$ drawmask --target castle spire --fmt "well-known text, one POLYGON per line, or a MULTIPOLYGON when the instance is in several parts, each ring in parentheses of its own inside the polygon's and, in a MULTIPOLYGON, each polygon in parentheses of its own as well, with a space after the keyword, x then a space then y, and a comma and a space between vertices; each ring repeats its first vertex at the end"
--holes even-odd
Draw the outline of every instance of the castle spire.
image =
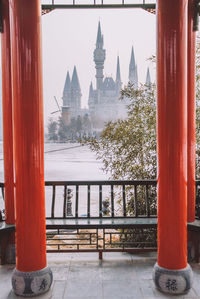
POLYGON ((89 92, 89 97, 92 96, 93 90, 93 85, 91 81, 89 92))
POLYGON ((129 67, 129 79, 130 83, 134 84, 133 85, 133 88, 136 89, 138 88, 138 77, 137 66, 135 62, 135 58, 133 46, 132 45, 131 56, 129 67))
POLYGON ((117 67, 116 78, 116 82, 121 82, 121 75, 120 68, 119 55, 117 58, 117 67))
POLYGON ((151 85, 151 80, 149 67, 148 67, 146 76, 146 80, 145 84, 149 86, 151 85))
POLYGON ((96 84, 97 90, 100 90, 102 88, 104 75, 103 74, 104 65, 105 57, 105 51, 103 48, 103 36, 101 32, 101 26, 99 21, 98 26, 98 30, 97 34, 96 47, 94 51, 94 59, 96 71, 96 84))
POLYGON ((131 58, 129 66, 129 73, 131 69, 135 69, 136 65, 135 62, 135 58, 133 46, 132 47, 131 54, 131 58))
POLYGON ((63 91, 63 98, 62 96, 63 102, 63 106, 68 106, 70 105, 71 87, 71 82, 69 72, 68 70, 67 73, 66 78, 63 91))
POLYGON ((71 85, 69 71, 67 71, 67 74, 64 87, 63 94, 63 95, 69 92, 70 90, 71 85))
POLYGON ((117 58, 117 64, 116 79, 116 83, 117 93, 119 93, 122 87, 121 76, 120 68, 119 55, 117 58))
POLYGON ((72 76, 71 87, 72 89, 76 89, 80 91, 80 85, 77 73, 76 66, 74 66, 73 75, 72 76))
POLYGON ((98 29, 96 43, 96 47, 98 48, 102 48, 103 46, 103 36, 101 32, 101 27, 100 20, 98 24, 98 29))

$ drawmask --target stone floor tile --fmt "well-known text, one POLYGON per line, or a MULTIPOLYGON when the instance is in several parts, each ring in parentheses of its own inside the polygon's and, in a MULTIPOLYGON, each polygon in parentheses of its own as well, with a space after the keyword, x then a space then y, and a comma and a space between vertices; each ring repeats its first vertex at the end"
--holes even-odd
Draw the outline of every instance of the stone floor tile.
POLYGON ((70 258, 74 261, 89 261, 89 262, 93 261, 97 261, 99 260, 98 256, 99 258, 99 254, 95 252, 90 252, 92 253, 87 252, 89 253, 74 253, 72 254, 72 258, 70 258))
POLYGON ((153 292, 154 285, 152 288, 151 280, 143 279, 142 281, 140 278, 139 283, 139 285, 143 296, 144 298, 153 297, 154 295, 154 290, 153 292))
POLYGON ((126 260, 131 261, 132 259, 132 258, 131 254, 130 254, 123 252, 103 252, 103 261, 110 260, 108 261, 115 260, 124 260, 122 261, 126 260))
POLYGON ((66 286, 66 281, 54 281, 54 283, 52 287, 52 294, 51 298, 56 299, 61 299, 63 298, 66 286))
MULTIPOLYGON (((200 293, 195 291, 193 287, 189 290, 189 291, 184 297, 184 299, 187 297, 194 297, 199 296, 200 299, 200 293)), ((199 283, 200 285, 200 280, 199 283)))
MULTIPOLYGON (((104 297, 92 297, 94 296, 90 297, 92 296, 87 297, 89 296, 85 297, 84 298, 85 299, 104 299, 104 297)), ((65 297, 68 299, 80 299, 80 298, 81 297, 65 297)), ((83 297, 82 296, 81 299, 82 299, 83 299, 83 297)), ((121 298, 120 297, 120 299, 121 299, 121 298)), ((127 299, 128 299, 128 298, 127 297, 127 299)), ((132 298, 131 297, 131 299, 132 299, 132 298)))
POLYGON ((88 267, 84 266, 76 266, 72 265, 69 270, 69 280, 80 280, 87 283, 89 281, 100 281, 102 278, 102 269, 98 266, 92 266, 88 267))
MULTIPOLYGON (((6 297, 1 297, 1 296, 0 294, 0 299, 24 299, 25 297, 15 295, 13 291, 10 291, 9 295, 6 297)), ((42 295, 35 297, 32 298, 45 299, 51 299, 52 297, 52 289, 50 290, 46 293, 42 295)), ((57 298, 61 299, 61 297, 54 297, 57 299, 59 299, 57 298)))
POLYGON ((138 286, 135 282, 131 280, 127 281, 119 280, 115 280, 113 281, 103 281, 103 296, 106 297, 111 298, 115 298, 117 299, 122 297, 125 298, 131 297, 134 298, 141 298, 143 297, 140 289, 138 286))
POLYGON ((64 281, 68 279, 69 267, 60 267, 52 266, 50 267, 53 273, 53 277, 54 281, 63 280, 64 280, 64 281))
POLYGON ((101 282, 97 281, 90 282, 89 280, 87 281, 86 281, 71 280, 67 282, 65 291, 64 296, 64 298, 67 299, 68 297, 84 299, 87 297, 91 297, 95 299, 101 297, 102 297, 102 286, 101 282))
POLYGON ((137 278, 136 272, 134 267, 131 265, 125 265, 127 266, 122 265, 118 265, 114 267, 112 266, 107 265, 102 268, 102 279, 105 280, 136 280, 137 278), (114 268, 114 272, 113 270, 114 268))
POLYGON ((153 262, 157 260, 157 252, 140 252, 142 253, 130 254, 130 255, 133 261, 139 261, 137 260, 141 261, 139 262, 144 261, 145 263, 146 259, 149 263, 150 261, 153 262))
POLYGON ((89 260, 91 261, 83 260, 75 260, 71 261, 70 266, 71 267, 89 267, 87 268, 92 267, 102 267, 102 261, 100 261, 97 259, 95 260, 89 260))
POLYGON ((73 255, 69 253, 47 253, 47 263, 48 263, 55 264, 53 263, 64 265, 68 266, 71 261, 73 257, 73 255))

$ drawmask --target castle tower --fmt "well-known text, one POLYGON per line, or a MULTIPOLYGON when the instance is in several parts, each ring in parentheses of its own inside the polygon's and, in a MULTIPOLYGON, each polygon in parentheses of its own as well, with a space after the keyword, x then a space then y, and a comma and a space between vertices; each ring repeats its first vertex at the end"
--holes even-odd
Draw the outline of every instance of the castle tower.
POLYGON ((133 84, 133 88, 136 89, 138 88, 138 79, 137 66, 135 62, 135 59, 134 50, 132 46, 131 57, 131 58, 129 66, 129 82, 133 84))
POLYGON ((145 85, 150 86, 151 86, 151 80, 149 67, 148 67, 146 76, 146 80, 145 85))
POLYGON ((96 44, 96 47, 93 54, 94 55, 94 59, 96 71, 96 84, 97 90, 98 90, 102 88, 103 80, 104 75, 103 74, 104 65, 105 57, 105 51, 103 48, 103 36, 101 33, 101 26, 99 21, 98 28, 96 44))
POLYGON ((68 70, 67 74, 64 87, 63 94, 63 98, 62 96, 63 102, 63 106, 70 106, 71 102, 70 104, 71 100, 70 101, 71 96, 71 84, 69 72, 68 70))
POLYGON ((93 115, 95 107, 94 98, 94 91, 92 82, 91 82, 89 90, 89 95, 88 104, 91 115, 92 113, 93 115))
POLYGON ((117 93, 119 93, 122 87, 121 76, 120 68, 119 55, 117 58, 117 65, 116 78, 116 82, 115 80, 116 84, 117 93))
POLYGON ((81 90, 77 73, 76 66, 74 66, 74 68, 71 82, 70 93, 70 108, 71 116, 72 118, 76 118, 79 114, 80 116, 81 104, 81 99, 82 93, 81 95, 81 90))

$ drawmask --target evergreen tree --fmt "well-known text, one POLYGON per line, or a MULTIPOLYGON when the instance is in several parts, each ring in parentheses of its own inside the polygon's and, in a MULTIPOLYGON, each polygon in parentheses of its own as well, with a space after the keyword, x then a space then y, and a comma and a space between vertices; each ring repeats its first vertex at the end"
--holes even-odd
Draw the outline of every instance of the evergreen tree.
POLYGON ((104 171, 111 173, 111 179, 156 179, 156 112, 155 89, 153 85, 148 87, 146 86, 142 86, 138 89, 134 90, 132 85, 130 84, 121 91, 121 99, 126 98, 130 98, 130 103, 127 107, 128 113, 127 119, 108 122, 100 135, 99 139, 96 138, 88 139, 84 142, 89 145, 90 149, 96 153, 97 159, 101 159, 103 161, 104 171))

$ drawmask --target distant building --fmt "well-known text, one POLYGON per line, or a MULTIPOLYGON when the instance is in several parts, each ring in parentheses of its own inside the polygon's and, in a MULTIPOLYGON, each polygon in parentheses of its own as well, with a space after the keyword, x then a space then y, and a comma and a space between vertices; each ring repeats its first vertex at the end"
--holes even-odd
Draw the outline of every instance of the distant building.
MULTIPOLYGON (((65 84, 63 92, 63 109, 68 108, 70 112, 71 118, 76 118, 80 115, 81 117, 87 113, 93 119, 104 121, 114 120, 118 118, 124 118, 126 115, 126 105, 128 104, 128 100, 119 101, 120 93, 122 86, 119 56, 117 58, 116 76, 115 80, 111 77, 105 77, 103 72, 104 68, 104 64, 106 57, 106 50, 102 47, 104 47, 104 42, 100 23, 99 21, 96 43, 96 47, 93 53, 96 71, 96 90, 93 86, 92 81, 89 88, 89 94, 88 105, 89 109, 81 109, 81 90, 78 78, 76 67, 74 67, 72 78, 70 81, 70 76, 68 71, 67 74, 65 84)), ((138 77, 137 66, 135 60, 134 51, 133 46, 131 52, 131 57, 129 67, 129 80, 133 85, 136 90, 138 87, 138 77)), ((151 84, 150 72, 148 67, 146 81, 147 85, 151 84)))

